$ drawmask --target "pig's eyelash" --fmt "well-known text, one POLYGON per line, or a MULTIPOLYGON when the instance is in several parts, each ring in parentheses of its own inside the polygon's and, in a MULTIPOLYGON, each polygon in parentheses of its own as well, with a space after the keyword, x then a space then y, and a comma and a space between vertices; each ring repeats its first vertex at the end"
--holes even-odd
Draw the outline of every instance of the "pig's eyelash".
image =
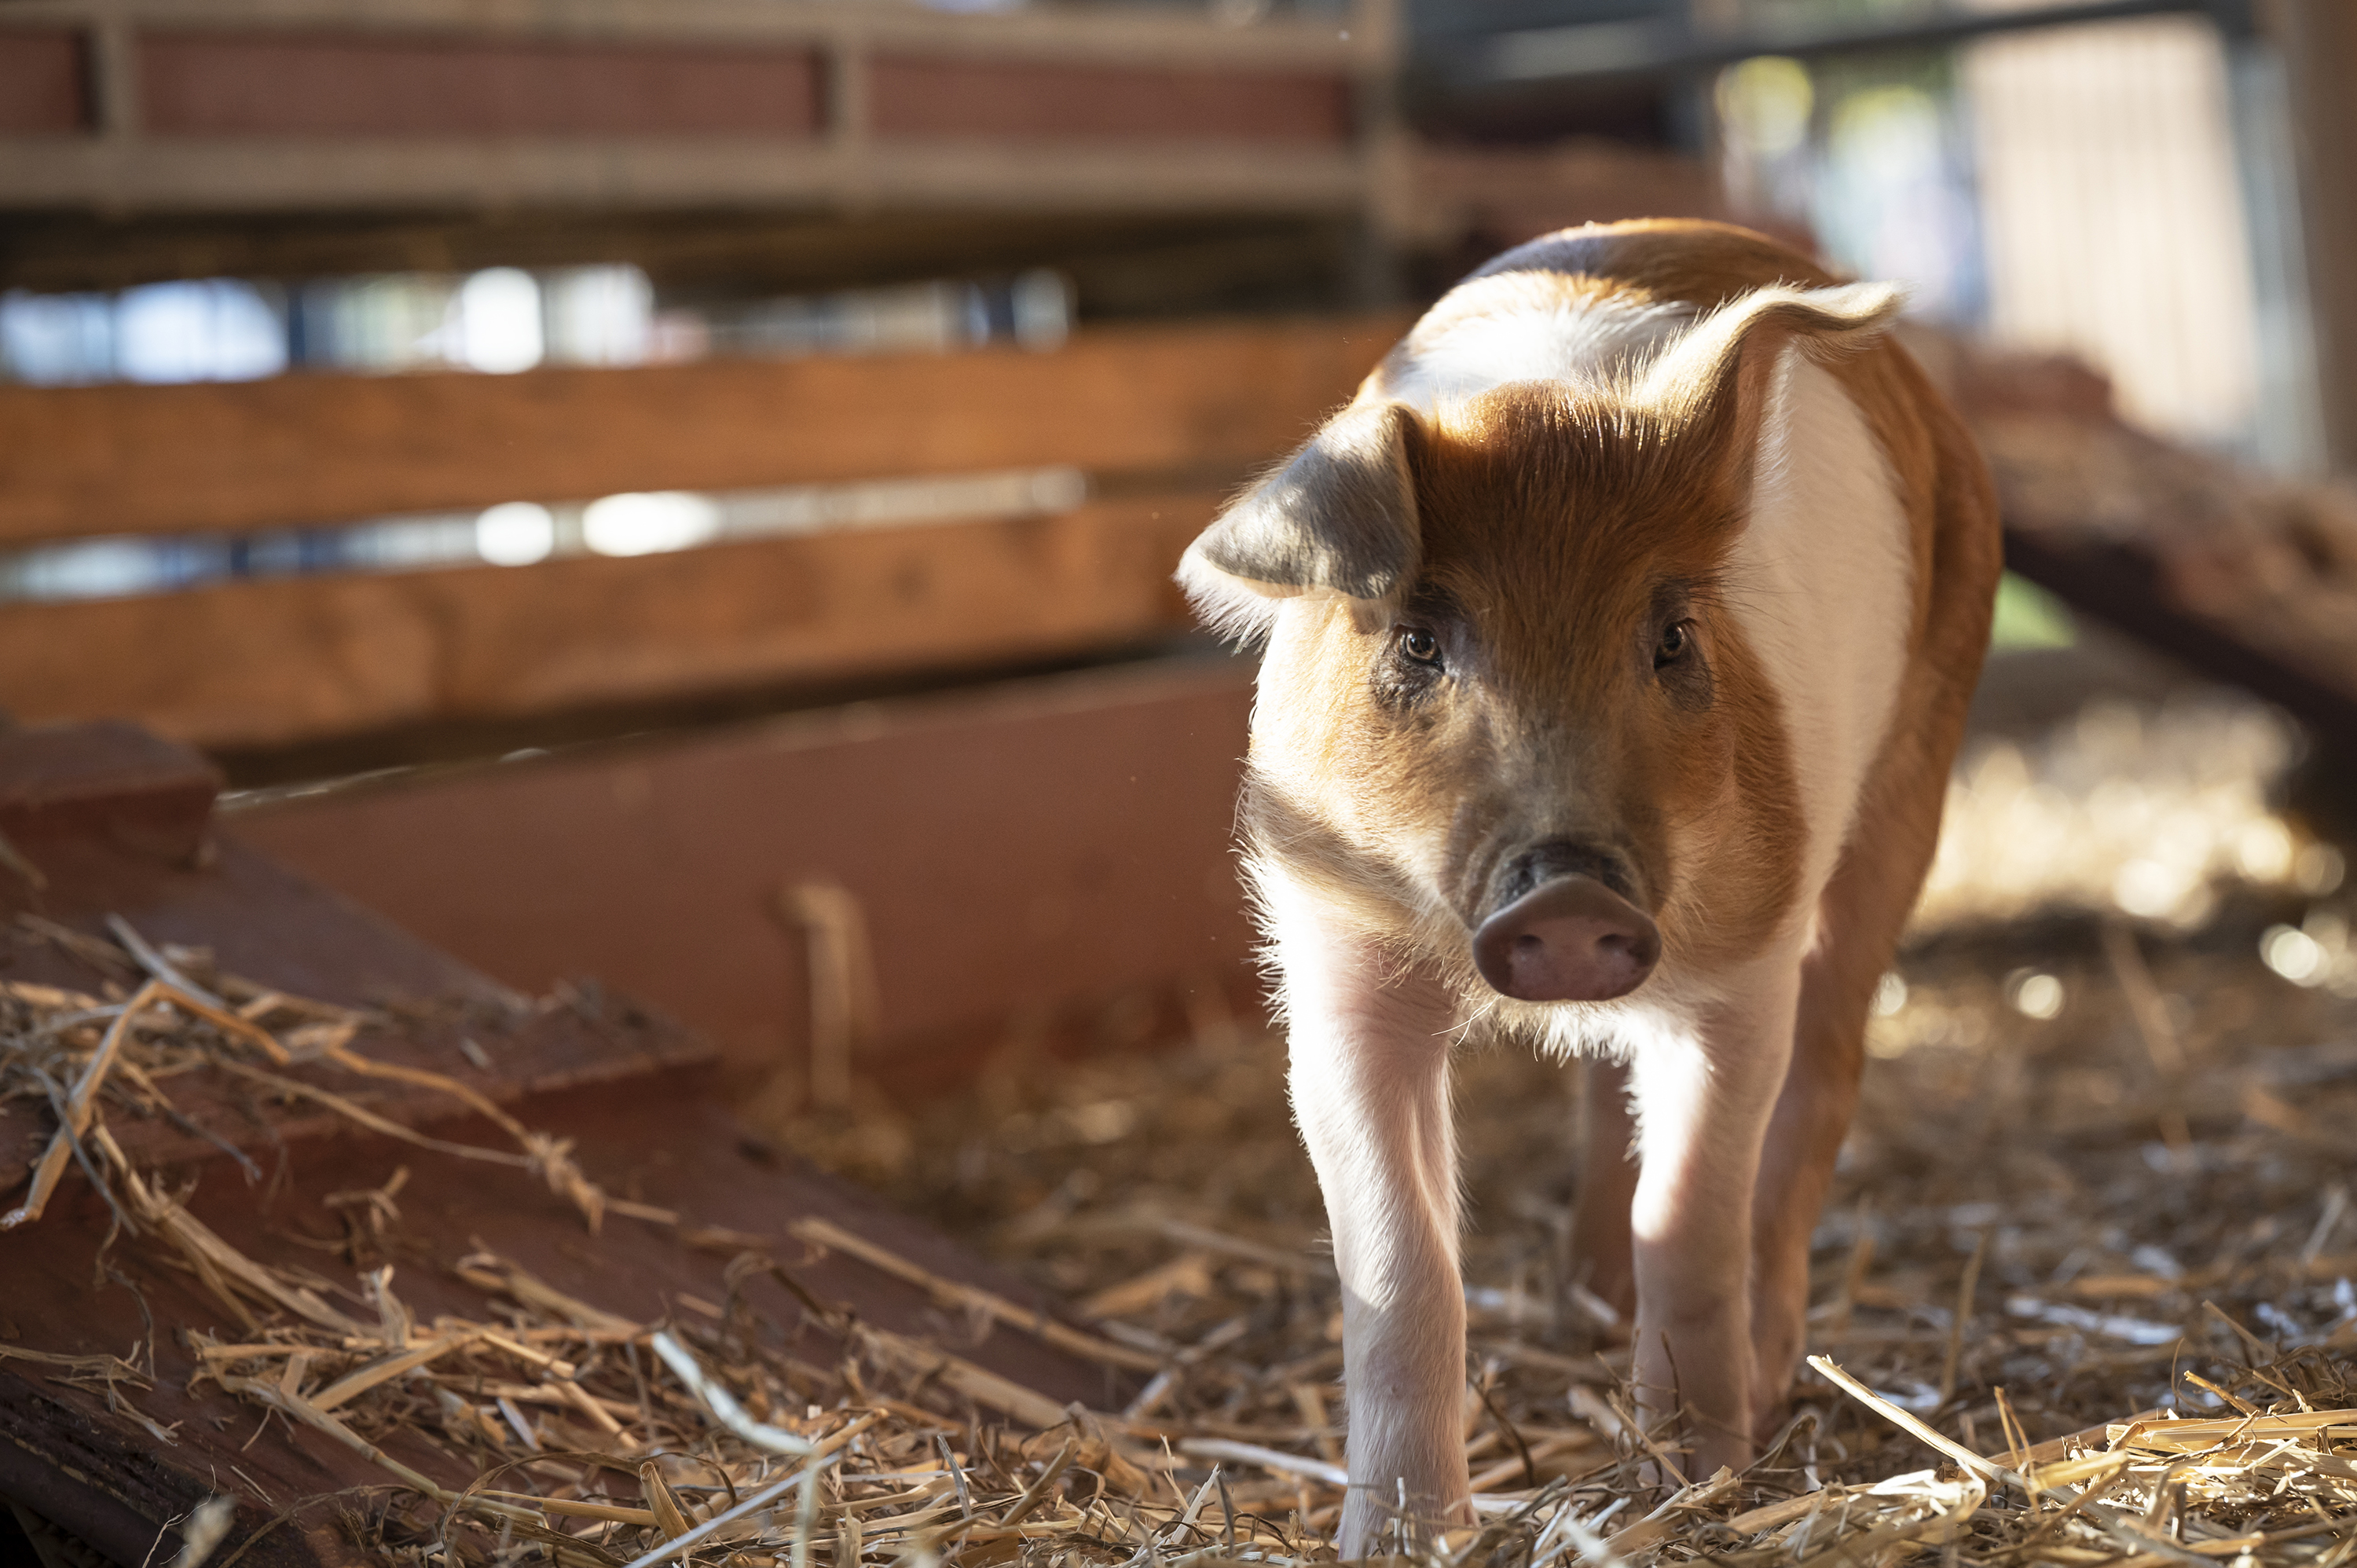
POLYGON ((1674 593, 1663 597, 1675 597, 1689 611, 1709 608, 1716 609, 1732 603, 1738 590, 1731 589, 1728 575, 1722 570, 1715 570, 1678 579, 1671 585, 1674 593))

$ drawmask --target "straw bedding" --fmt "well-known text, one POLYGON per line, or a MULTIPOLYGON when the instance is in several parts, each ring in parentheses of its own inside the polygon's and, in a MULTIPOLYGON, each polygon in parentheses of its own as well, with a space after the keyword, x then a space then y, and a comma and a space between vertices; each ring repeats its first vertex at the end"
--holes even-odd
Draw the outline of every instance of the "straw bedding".
MULTIPOLYGON (((106 1118, 163 1104, 182 1073, 236 1073, 264 1090, 294 1061, 369 1077, 371 1018, 250 986, 121 929, 119 957, 145 980, 90 997, 0 983, 0 1093, 45 1096, 75 1132, 51 1164, 100 1176, 130 1246, 178 1261, 219 1297, 224 1326, 187 1330, 214 1391, 370 1458, 383 1487, 297 1504, 385 1563, 1159 1563, 1320 1559, 1340 1498, 1338 1307, 1315 1186, 1285 1118, 1281 1040, 1212 1010, 1178 1046, 1060 1062, 1015 1040, 970 1097, 909 1113, 877 1098, 776 1128, 791 1145, 972 1239, 1078 1304, 1063 1328, 819 1224, 744 1241, 732 1284, 836 1248, 928 1285, 981 1334, 1037 1334, 1127 1373, 1136 1392, 1120 1411, 1061 1410, 974 1364, 971 1340, 923 1344, 865 1327, 805 1291, 799 1323, 683 1297, 666 1323, 630 1322, 484 1252, 460 1264, 479 1312, 416 1322, 389 1270, 357 1271, 349 1298, 314 1289, 316 1262, 237 1254, 121 1155, 106 1118), (431 1475, 386 1453, 395 1432, 439 1451, 431 1475)), ((2313 898, 2299 930, 2314 950, 2294 985, 2230 887, 2220 916, 2193 934, 2070 913, 2002 935, 1953 929, 1912 951, 1875 1020, 1866 1103, 1817 1242, 1812 1357, 1780 1441, 1744 1475, 1686 1476, 1668 1437, 1637 1429, 1625 1391, 1626 1331, 1581 1285, 1568 1243, 1573 1079, 1560 1069, 1501 1052, 1464 1062, 1458 1103, 1472 1222, 1465 1253, 1472 1331, 1464 1425, 1480 1523, 1396 1549, 1452 1568, 1642 1568, 1705 1560, 1744 1564, 2346 1564, 2357 1547, 2357 1221, 2349 1193, 2357 1052, 2340 906, 2313 898)), ((567 1196, 585 1227, 679 1222, 601 1192, 561 1146, 499 1116, 509 1144, 475 1155, 567 1196)), ((142 1370, 131 1362, 0 1348, 58 1376, 105 1381, 135 1420, 142 1370)), ((398 1181, 338 1198, 361 1238, 401 1226, 398 1181)))

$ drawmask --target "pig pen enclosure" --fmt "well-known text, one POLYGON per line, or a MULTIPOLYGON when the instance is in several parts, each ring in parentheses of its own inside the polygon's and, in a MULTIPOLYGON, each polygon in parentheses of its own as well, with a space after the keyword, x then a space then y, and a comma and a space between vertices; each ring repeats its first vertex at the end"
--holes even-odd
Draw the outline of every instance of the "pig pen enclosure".
MULTIPOLYGON (((1338 1305, 1316 1188, 1284 1109, 1282 1039, 1258 1015, 1222 861, 1244 675, 1199 658, 712 732, 228 798, 201 757, 118 726, 37 726, 0 736, 0 822, 11 849, 5 1110, 12 1182, 0 1329, 0 1477, 22 1551, 47 1562, 737 1563, 1300 1562, 1324 1558, 1341 1494, 1338 1305), (907 953, 952 941, 902 887, 915 864, 966 920, 963 1016, 912 1007, 907 953), (552 943, 705 1026, 704 1039, 587 981, 524 985, 552 943), (1110 805, 1028 827, 1044 766, 1110 805), (1089 945, 1142 886, 1174 905, 1126 949, 1089 945), (325 890, 358 897, 493 972, 471 970, 325 890), (923 800, 954 778, 967 814, 929 825, 923 800), (784 794, 804 808, 764 827, 744 803, 784 794), (1088 968, 1040 979, 1043 948, 1088 968)), ((1985 686, 1916 929, 1877 1002, 1866 1102, 1816 1240, 1810 1358, 1782 1435, 1744 1475, 1693 1476, 1632 1413, 1626 1326, 1586 1288, 1569 1242, 1577 1073, 1502 1052, 1462 1061, 1458 1099, 1469 1189, 1467 1446, 1480 1522, 1429 1550, 1462 1565, 1964 1562, 2341 1563, 2357 1546, 2356 1219, 2350 1195, 2357 985, 2328 760, 2283 713, 2087 628, 2074 649, 2000 653, 1985 686)), ((2187 502, 2330 519, 2330 494, 2246 503, 2227 474, 2187 502)), ((1313 341, 1316 406, 1373 325, 1313 341)), ((2014 412, 2050 393, 2030 366, 1983 403, 2014 412)), ((2114 537, 2050 546, 2147 560, 2114 537)))
MULTIPOLYGON (((473 974, 224 838, 197 865, 214 779, 199 759, 129 733, 50 730, 0 742, 21 895, 11 934, 7 1125, 32 1168, 9 1200, 5 1475, 25 1548, 67 1563, 87 1540, 217 1542, 223 1562, 1226 1562, 1318 1560, 1340 1501, 1338 1290, 1318 1244, 1323 1211, 1283 1105, 1282 1040, 1220 988, 1197 989, 1175 1031, 1150 996, 1120 994, 1082 1031, 1009 1026, 954 1092, 918 1092, 892 1062, 855 1056, 839 1085, 805 1069, 729 1119, 703 1099, 709 1049, 626 1003, 571 985, 535 1000, 473 974)), ((1463 1062, 1458 1097, 1470 1205, 1466 1439, 1482 1522, 1437 1549, 1452 1563, 2342 1561, 2347 1553, 2356 1228, 2345 1129, 2357 1104, 2356 986, 2337 850, 2274 811, 2298 737, 2272 710, 2100 647, 1997 664, 1915 936, 1878 1003, 1867 1101, 1817 1240, 1811 1363, 1778 1444, 1743 1476, 1691 1477, 1633 1421, 1625 1326, 1583 1286, 1568 1243, 1573 1080, 1563 1068, 1501 1051, 1463 1062), (2104 694, 2050 712, 2094 662, 2104 694)))
MULTIPOLYGON (((1251 668, 1191 634, 1168 571, 1222 497, 1343 400, 1409 318, 1327 312, 958 338, 963 352, 732 357, 501 375, 303 373, 236 384, 0 389, 0 581, 61 584, 132 537, 154 581, 0 604, 0 1564, 1157 1568, 1327 1561, 1345 1486, 1338 1291, 1230 856, 1251 668)), ((2357 504, 2343 489, 2268 482, 2123 424, 2103 381, 2067 362, 1994 357, 1926 331, 1910 347, 1971 420, 1999 480, 2015 570, 1930 887, 1874 1012, 1865 1101, 1813 1246, 1809 1350, 1781 1434, 1744 1474, 1701 1475, 1634 1414, 1628 1326, 1587 1286, 1570 1240, 1579 1072, 1505 1052, 1458 1063, 1470 1345, 1462 1414, 1478 1522, 1386 1556, 1440 1568, 2347 1566, 2357 1554, 2357 896, 2346 885, 2357 706, 2357 504)), ((840 189, 1006 210, 790 237, 846 279, 894 249, 1072 242, 1073 274, 1102 293, 1279 275, 1379 210, 1451 211, 1436 249, 1491 242, 1518 203, 1552 214, 1598 168, 1650 212, 1710 186, 1685 159, 1421 149, 1349 95, 1388 64, 1384 29, 1070 15, 852 18, 699 9, 780 87, 694 188, 713 202, 840 189), (1186 144, 1193 115, 1254 143, 1250 158, 1186 144), (1171 244, 1130 276, 1103 255, 1171 244)), ((0 158, 0 199, 52 201, 75 178, 387 203, 470 166, 448 146, 404 161, 305 132, 305 102, 257 110, 225 161, 188 139, 194 91, 27 177, 0 158)), ((501 166, 514 181, 683 179, 676 127, 630 124, 501 166)), ((414 53, 307 38, 312 70, 337 72, 541 70, 512 38, 457 32, 414 53)), ((158 81, 273 71, 275 46, 231 32, 162 38, 158 81)), ((752 241, 683 220, 596 237, 680 254, 752 241)), ((6 68, 76 59, 31 33, 0 36, 6 68)), ((407 254, 499 242, 457 227, 395 235, 407 254)), ((811 327, 775 316, 706 321, 716 338, 811 327)), ((206 253, 244 241, 196 225, 157 240, 206 253)), ((102 6, 107 48, 147 24, 102 6)), ((568 70, 613 43, 566 38, 568 70)))

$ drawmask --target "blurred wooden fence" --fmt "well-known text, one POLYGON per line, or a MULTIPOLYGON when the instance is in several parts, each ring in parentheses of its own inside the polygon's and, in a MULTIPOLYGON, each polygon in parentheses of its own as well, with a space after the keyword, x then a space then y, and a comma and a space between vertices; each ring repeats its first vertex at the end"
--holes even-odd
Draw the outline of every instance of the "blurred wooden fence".
POLYGON ((152 596, 0 608, 0 704, 23 722, 121 715, 199 745, 266 746, 419 723, 508 716, 753 687, 1066 656, 1136 641, 1185 623, 1169 575, 1179 551, 1242 474, 1285 451, 1355 387, 1404 323, 1367 319, 1099 331, 1048 354, 1009 349, 961 354, 370 378, 302 375, 242 384, 0 390, 0 549, 81 538, 237 532, 629 492, 714 491, 1069 465, 1090 475, 1097 498, 1059 515, 827 532, 725 542, 657 555, 229 581, 152 596))

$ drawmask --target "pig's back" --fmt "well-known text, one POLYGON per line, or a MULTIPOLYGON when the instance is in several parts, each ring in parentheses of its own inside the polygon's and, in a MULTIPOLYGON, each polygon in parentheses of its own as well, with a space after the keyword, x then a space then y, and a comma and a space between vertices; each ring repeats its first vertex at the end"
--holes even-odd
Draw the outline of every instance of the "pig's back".
POLYGON ((1704 220, 1663 219, 1632 220, 1559 231, 1502 253, 1471 274, 1458 287, 1512 274, 1538 274, 1594 280, 1652 300, 1706 311, 1750 290, 1777 284, 1804 288, 1826 287, 1841 281, 1804 254, 1764 235, 1734 225, 1704 220))
POLYGON ((1710 309, 1754 289, 1779 283, 1813 288, 1837 281, 1814 263, 1781 243, 1734 225, 1685 220, 1642 220, 1560 231, 1505 252, 1468 276, 1426 313, 1361 388, 1360 401, 1398 401, 1431 416, 1440 406, 1515 381, 1554 381, 1598 388, 1623 377, 1710 309))

